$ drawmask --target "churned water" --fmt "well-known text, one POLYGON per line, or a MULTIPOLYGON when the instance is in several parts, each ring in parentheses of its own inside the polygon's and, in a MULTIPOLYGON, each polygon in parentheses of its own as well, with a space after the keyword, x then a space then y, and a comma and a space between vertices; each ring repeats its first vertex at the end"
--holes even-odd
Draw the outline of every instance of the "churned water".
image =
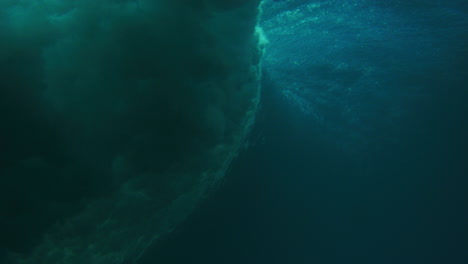
POLYGON ((0 264, 131 264, 223 263, 228 264, 418 264, 468 264, 468 2, 461 0, 264 0, 258 14, 258 0, 129 0, 69 1, 0 1, 0 181, 0 264))
POLYGON ((269 41, 263 61, 263 95, 260 113, 248 148, 244 150, 230 171, 227 184, 175 235, 166 244, 155 250, 151 256, 163 263, 384 263, 468 263, 468 4, 464 1, 377 1, 373 0, 351 1, 297 1, 265 1, 261 24, 269 41))

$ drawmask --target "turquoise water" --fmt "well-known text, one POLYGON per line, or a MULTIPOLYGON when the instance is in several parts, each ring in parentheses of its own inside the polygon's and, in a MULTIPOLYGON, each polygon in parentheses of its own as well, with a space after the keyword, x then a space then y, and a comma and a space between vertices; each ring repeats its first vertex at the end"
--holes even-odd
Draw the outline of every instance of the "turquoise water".
POLYGON ((111 0, 83 1, 84 5, 59 4, 54 1, 20 2, 0 0, 0 115, 2 119, 0 155, 0 264, 18 264, 18 257, 37 252, 25 263, 108 263, 169 264, 196 263, 361 264, 468 263, 468 3, 460 0, 264 0, 259 24, 265 35, 256 30, 256 1, 165 1, 115 1, 111 0), (254 125, 247 137, 257 104, 258 81, 262 88, 254 125), (48 23, 41 19, 51 11, 56 13, 48 23), (257 60, 263 51, 260 80, 257 60), (52 245, 47 243, 44 234, 53 234, 52 245))
POLYGON ((264 71, 262 106, 249 148, 242 153, 230 172, 228 184, 194 216, 192 220, 165 244, 155 250, 144 263, 188 263, 419 263, 466 263, 468 259, 468 150, 468 76, 468 7, 465 1, 266 1, 262 24, 269 40, 263 64, 264 71))

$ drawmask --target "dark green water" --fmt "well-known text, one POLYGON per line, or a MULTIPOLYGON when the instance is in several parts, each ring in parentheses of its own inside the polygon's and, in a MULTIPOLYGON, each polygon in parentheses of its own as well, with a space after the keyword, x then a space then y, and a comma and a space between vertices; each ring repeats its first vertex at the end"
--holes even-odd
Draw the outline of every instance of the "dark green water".
MULTIPOLYGON (((208 196, 173 233, 160 239, 137 260, 122 260, 126 264, 239 263, 318 264, 394 264, 437 263, 468 264, 468 5, 466 1, 392 0, 265 0, 260 23, 269 41, 264 52, 261 101, 255 124, 246 144, 230 167, 221 186, 208 196)), ((120 21, 108 39, 119 39, 114 48, 96 34, 111 27, 90 9, 79 16, 90 17, 84 27, 64 21, 84 41, 74 46, 75 38, 65 39, 63 49, 52 45, 42 54, 37 47, 47 46, 62 34, 45 30, 28 31, 19 24, 7 24, 13 18, 29 26, 32 22, 20 17, 23 10, 8 9, 14 2, 0 0, 0 144, 0 262, 16 264, 5 251, 25 254, 44 239, 43 233, 56 223, 73 216, 93 201, 116 194, 116 188, 136 174, 149 171, 160 176, 144 176, 142 182, 128 184, 128 192, 141 198, 148 194, 159 197, 157 201, 130 204, 125 209, 111 211, 130 230, 141 232, 165 225, 164 220, 145 221, 144 217, 168 205, 197 181, 191 177, 165 175, 166 170, 181 176, 188 172, 198 172, 216 158, 204 152, 238 132, 246 98, 253 96, 235 88, 242 83, 251 83, 255 73, 246 70, 258 54, 251 55, 253 44, 248 41, 253 25, 253 11, 208 23, 213 15, 204 3, 211 2, 221 14, 250 1, 165 1, 172 11, 183 10, 179 17, 152 13, 158 2, 140 1, 150 12, 141 19, 110 11, 109 21, 120 21), (51 102, 66 98, 58 116, 37 98, 53 86, 51 102), (61 61, 63 54, 76 49, 87 56, 68 56, 72 64, 61 61), (60 94, 61 88, 70 84, 83 90, 66 90, 71 94, 60 94), (62 72, 56 80, 50 69, 62 72), (154 14, 162 15, 161 23, 153 19, 154 14), (96 70, 106 75, 102 78, 91 73, 96 70), (124 97, 131 103, 115 103, 124 97), (84 103, 89 114, 80 112, 84 103)), ((77 237, 89 244, 106 237, 102 251, 121 247, 125 234, 116 229, 102 231, 102 236, 92 236, 103 221, 86 219, 69 233, 57 232, 65 239, 77 237), (108 235, 113 232, 124 234, 115 240, 108 235)), ((74 263, 110 263, 93 261, 77 250, 74 263)), ((129 232, 127 241, 134 241, 134 232, 129 232)), ((138 1, 115 1, 121 5, 138 1)), ((181 212, 192 211, 182 206, 181 212)), ((32 24, 43 25, 41 19, 32 24)))
POLYGON ((144 263, 328 263, 468 263, 468 48, 467 4, 462 1, 267 1, 262 24, 269 39, 265 60, 262 109, 252 139, 255 144, 242 153, 230 172, 227 184, 175 235, 149 255, 144 263))

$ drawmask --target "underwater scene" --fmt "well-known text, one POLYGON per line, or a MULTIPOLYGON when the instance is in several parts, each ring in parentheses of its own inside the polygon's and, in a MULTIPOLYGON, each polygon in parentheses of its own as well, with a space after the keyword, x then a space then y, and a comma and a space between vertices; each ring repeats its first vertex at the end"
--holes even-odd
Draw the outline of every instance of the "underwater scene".
POLYGON ((180 264, 185 263, 222 264, 468 264, 468 1, 457 0, 0 0, 0 264, 180 264))

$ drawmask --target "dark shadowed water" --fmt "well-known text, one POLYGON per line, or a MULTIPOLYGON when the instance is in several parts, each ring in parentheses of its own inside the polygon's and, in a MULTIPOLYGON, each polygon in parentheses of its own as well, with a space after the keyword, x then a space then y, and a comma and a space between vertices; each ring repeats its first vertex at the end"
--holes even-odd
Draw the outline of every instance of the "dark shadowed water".
POLYGON ((26 1, 0 0, 0 259, 0 264, 220 264, 468 264, 468 2, 464 0, 264 0, 260 25, 268 41, 262 61, 261 100, 255 124, 246 143, 214 193, 208 191, 222 177, 225 166, 238 149, 256 107, 260 51, 255 25, 257 0, 168 0, 55 2, 46 0, 36 5, 26 1), (138 258, 152 240, 157 242, 138 258))
POLYGON ((468 263, 468 5, 462 1, 422 1, 266 1, 262 25, 270 41, 265 57, 262 106, 249 147, 242 152, 229 173, 226 183, 176 234, 150 252, 141 263, 341 263, 468 263))

